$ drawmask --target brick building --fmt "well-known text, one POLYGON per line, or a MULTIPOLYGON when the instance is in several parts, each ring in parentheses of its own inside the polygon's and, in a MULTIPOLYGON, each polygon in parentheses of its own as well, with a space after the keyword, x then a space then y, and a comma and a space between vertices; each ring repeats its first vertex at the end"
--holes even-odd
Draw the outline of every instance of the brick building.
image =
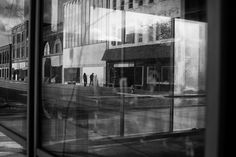
POLYGON ((11 52, 12 46, 13 45, 10 44, 0 47, 0 79, 7 79, 7 80, 11 79, 10 75, 11 71, 11 52))
POLYGON ((11 73, 13 81, 14 80, 23 81, 27 81, 28 71, 28 61, 29 51, 28 32, 29 22, 27 21, 24 22, 12 28, 12 75, 11 73))

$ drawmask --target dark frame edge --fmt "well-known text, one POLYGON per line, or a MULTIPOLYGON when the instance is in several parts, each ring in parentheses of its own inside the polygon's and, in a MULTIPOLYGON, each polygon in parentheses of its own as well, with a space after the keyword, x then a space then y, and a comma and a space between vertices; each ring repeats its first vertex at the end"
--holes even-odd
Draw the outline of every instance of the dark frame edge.
MULTIPOLYGON (((42 44, 42 37, 41 32, 44 32, 42 31, 43 17, 43 1, 41 0, 37 0, 36 3, 36 11, 35 15, 36 19, 35 24, 35 55, 34 62, 35 60, 34 67, 34 112, 34 153, 35 157, 38 156, 38 149, 40 148, 41 144, 41 129, 40 113, 42 113, 41 110, 40 105, 41 107, 41 86, 42 88, 41 81, 41 74, 42 68, 41 70, 42 58, 41 54, 42 44)), ((43 156, 47 157, 45 154, 43 156)))
POLYGON ((221 52, 221 16, 221 0, 208 0, 207 6, 208 34, 207 33, 208 38, 207 61, 207 81, 206 85, 207 89, 207 101, 206 124, 206 129, 205 140, 206 138, 205 147, 205 157, 219 157, 219 129, 220 121, 219 123, 220 115, 220 106, 221 100, 220 96, 221 96, 220 90, 221 72, 220 68, 221 66, 221 58, 220 60, 221 52))

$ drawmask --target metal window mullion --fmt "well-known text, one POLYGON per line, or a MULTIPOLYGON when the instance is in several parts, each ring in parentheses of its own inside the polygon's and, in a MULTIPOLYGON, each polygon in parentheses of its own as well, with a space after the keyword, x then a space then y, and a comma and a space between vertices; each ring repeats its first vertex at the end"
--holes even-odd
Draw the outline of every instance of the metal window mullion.
POLYGON ((29 30, 29 49, 31 53, 29 53, 28 65, 29 65, 28 71, 29 83, 28 81, 27 107, 27 148, 26 146, 27 155, 28 157, 32 156, 33 157, 34 152, 33 148, 35 147, 33 146, 34 140, 34 117, 34 113, 33 115, 34 109, 34 68, 34 37, 35 35, 31 32, 35 32, 35 14, 36 2, 33 0, 31 0, 30 3, 30 11, 29 30))
POLYGON ((222 8, 221 4, 221 0, 208 0, 207 7, 208 34, 208 39, 207 44, 208 42, 207 57, 207 82, 206 86, 207 90, 207 106, 206 119, 205 150, 205 157, 216 157, 220 156, 218 150, 219 152, 219 127, 220 123, 219 119, 220 105, 221 100, 220 85, 221 73, 220 56, 222 44, 221 35, 221 22, 222 18, 221 13, 222 8))
POLYGON ((42 85, 41 83, 42 77, 41 73, 42 69, 42 59, 43 45, 42 39, 43 37, 41 33, 42 31, 43 33, 43 26, 42 28, 43 22, 43 2, 45 1, 39 0, 38 0, 36 6, 36 25, 35 30, 36 34, 35 39, 35 72, 34 70, 35 76, 35 88, 34 113, 34 152, 35 157, 38 156, 38 152, 37 150, 41 145, 41 122, 39 116, 40 118, 41 108, 41 89, 42 85))
POLYGON ((39 76, 40 64, 40 51, 39 47, 40 41, 40 28, 41 18, 40 13, 41 5, 42 1, 36 0, 38 1, 32 0, 30 2, 30 8, 29 35, 29 67, 29 75, 28 73, 29 79, 28 87, 27 116, 27 131, 28 129, 27 138, 27 156, 30 157, 36 157, 36 150, 38 146, 38 114, 39 97, 40 95, 39 89, 40 74, 39 76))

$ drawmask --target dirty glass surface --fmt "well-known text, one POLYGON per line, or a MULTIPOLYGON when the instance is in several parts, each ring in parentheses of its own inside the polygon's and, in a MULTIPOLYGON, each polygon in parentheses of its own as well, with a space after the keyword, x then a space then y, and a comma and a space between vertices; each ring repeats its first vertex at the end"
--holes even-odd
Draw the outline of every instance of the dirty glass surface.
POLYGON ((22 136, 26 136, 26 118, 28 78, 28 61, 29 49, 28 51, 29 43, 29 28, 29 0, 1 0, 0 3, 0 125, 8 128, 9 129, 22 136))
POLYGON ((61 156, 118 156, 146 156, 189 156, 193 157, 204 156, 204 140, 205 116, 205 91, 207 31, 206 1, 202 0, 65 0, 45 0, 43 13, 42 74, 41 132, 42 136, 41 146, 52 153, 61 156))

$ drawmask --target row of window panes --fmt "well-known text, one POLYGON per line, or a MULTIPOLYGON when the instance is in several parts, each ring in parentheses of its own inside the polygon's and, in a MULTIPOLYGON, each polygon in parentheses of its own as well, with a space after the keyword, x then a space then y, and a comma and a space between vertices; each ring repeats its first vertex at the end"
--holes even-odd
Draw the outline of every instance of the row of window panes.
POLYGON ((26 35, 27 35, 25 31, 21 32, 23 33, 18 33, 18 34, 13 36, 13 44, 22 42, 26 40, 26 35))
POLYGON ((13 49, 12 54, 12 59, 18 58, 16 59, 23 58, 27 58, 28 56, 28 49, 27 47, 25 52, 25 47, 20 47, 22 48, 13 49))
MULTIPOLYGON (((148 36, 148 42, 154 41, 154 34, 155 36, 155 40, 158 40, 171 38, 171 26, 170 22, 166 22, 168 23, 162 23, 161 25, 157 23, 156 25, 157 26, 153 25, 147 27, 147 32, 144 32, 144 30, 139 30, 138 33, 135 33, 135 29, 133 27, 133 32, 131 33, 127 33, 125 38, 126 38, 124 43, 135 43, 135 34, 138 34, 138 42, 143 42, 143 34, 147 34, 148 36), (155 27, 155 29, 153 28, 155 27)), ((79 41, 81 39, 77 36, 81 34, 71 33, 65 33, 65 46, 66 48, 71 47, 84 45, 86 42, 84 44, 79 41)), ((96 43, 94 40, 90 40, 88 36, 88 39, 87 44, 99 43, 99 40, 98 39, 96 43)), ((121 29, 119 29, 118 34, 120 33, 121 35, 121 29)), ((90 28, 89 27, 88 32, 90 32, 90 28)), ((115 34, 115 33, 113 30, 113 34, 115 34)), ((102 40, 100 41, 101 43, 102 41, 102 40)), ((58 52, 57 49, 56 52, 58 52)), ((45 53, 48 54, 50 53, 45 53)), ((116 29, 112 29, 114 30, 116 29)), ((111 42, 113 43, 115 42, 111 42)), ((113 45, 115 44, 111 44, 113 45)), ((121 42, 120 43, 121 45, 121 42)), ((118 44, 119 46, 119 43, 118 44)))
POLYGON ((8 78, 9 74, 9 69, 8 68, 6 69, 0 69, 0 78, 4 78, 4 77, 8 78))
MULTIPOLYGON (((120 10, 124 10, 125 4, 125 0, 120 0, 121 4, 120 5, 120 10)), ((133 1, 135 0, 129 0, 128 4, 128 8, 130 9, 133 8, 133 1)), ((113 9, 116 10, 117 8, 117 0, 113 0, 113 9)), ((143 0, 139 0, 138 3, 139 6, 142 6, 143 4, 143 0)), ((152 3, 155 1, 153 0, 148 0, 148 3, 152 3)))
POLYGON ((9 63, 10 57, 9 58, 9 53, 7 52, 2 52, 4 53, 0 53, 0 64, 2 64, 9 63))
MULTIPOLYGON (((165 23, 160 26, 159 24, 156 25, 156 29, 154 31, 154 25, 149 26, 147 32, 147 33, 142 32, 141 34, 139 30, 139 33, 134 33, 134 30, 132 33, 126 34, 124 43, 126 44, 135 43, 135 34, 137 34, 137 42, 143 42, 143 34, 147 34, 148 36, 148 42, 150 42, 154 41, 154 34, 155 36, 155 40, 170 39, 171 37, 171 24, 169 23, 165 23)), ((113 41, 111 43, 112 46, 115 46, 117 42, 113 41)), ((122 43, 120 42, 119 41, 117 45, 119 45, 122 43)), ((120 31, 119 32, 120 34, 120 31)))

